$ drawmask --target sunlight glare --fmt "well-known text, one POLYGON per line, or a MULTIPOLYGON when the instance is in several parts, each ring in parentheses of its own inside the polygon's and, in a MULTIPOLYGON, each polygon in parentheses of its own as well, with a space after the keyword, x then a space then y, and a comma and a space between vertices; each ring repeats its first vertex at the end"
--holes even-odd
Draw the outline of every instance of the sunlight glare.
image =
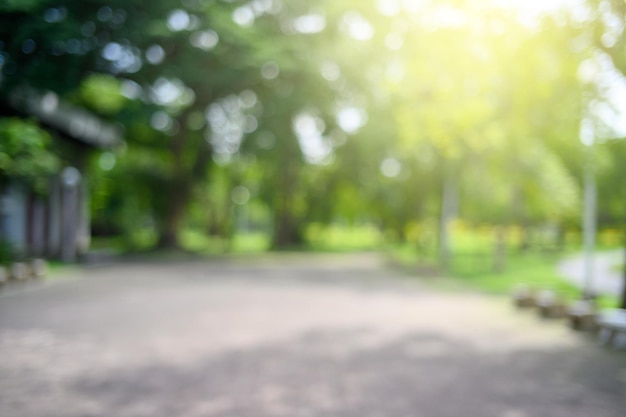
POLYGON ((338 111, 336 116, 338 125, 347 133, 355 133, 362 127, 366 124, 367 120, 367 113, 362 109, 354 107, 348 107, 342 109, 338 111))
POLYGON ((309 14, 298 17, 294 21, 294 26, 297 31, 304 34, 312 34, 320 32, 325 29, 326 23, 325 16, 318 14, 309 14))
POLYGON ((535 18, 546 13, 551 13, 563 8, 574 6, 580 1, 574 0, 552 0, 548 1, 544 0, 491 0, 493 4, 499 7, 514 9, 522 15, 522 16, 535 18))
POLYGON ((363 41, 368 40, 372 38, 374 34, 374 29, 372 25, 362 16, 358 12, 350 11, 345 14, 342 20, 342 22, 348 34, 353 38, 357 40, 363 41))

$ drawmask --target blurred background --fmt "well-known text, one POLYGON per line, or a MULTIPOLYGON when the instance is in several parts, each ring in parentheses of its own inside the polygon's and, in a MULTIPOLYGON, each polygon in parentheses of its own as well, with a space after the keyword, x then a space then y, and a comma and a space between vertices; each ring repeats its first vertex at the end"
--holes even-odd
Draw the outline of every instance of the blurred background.
POLYGON ((564 291, 575 291, 556 277, 555 259, 582 248, 586 229, 588 250, 620 247, 624 239, 626 137, 626 62, 625 3, 621 0, 348 0, 339 2, 326 0, 4 0, 0 5, 0 261, 4 263, 36 256, 72 262, 102 253, 150 252, 159 254, 184 251, 202 254, 259 253, 271 250, 348 251, 384 250, 393 261, 429 272, 444 271, 491 291, 508 291, 517 280, 548 283, 564 291))

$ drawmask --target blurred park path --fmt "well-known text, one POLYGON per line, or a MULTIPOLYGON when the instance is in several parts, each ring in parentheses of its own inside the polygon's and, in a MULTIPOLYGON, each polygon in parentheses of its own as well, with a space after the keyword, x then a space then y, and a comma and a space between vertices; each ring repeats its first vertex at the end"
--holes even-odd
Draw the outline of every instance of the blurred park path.
MULTIPOLYGON (((593 257, 593 273, 591 286, 593 292, 603 294, 620 295, 624 284, 623 273, 624 250, 622 249, 608 251, 595 253, 593 257)), ((584 288, 584 265, 585 261, 584 256, 581 254, 576 256, 566 259, 559 263, 558 268, 558 273, 572 283, 580 288, 584 288)))
POLYGON ((626 354, 601 348, 590 338, 570 331, 560 322, 540 321, 534 313, 514 311, 507 299, 455 292, 442 292, 388 269, 375 254, 352 255, 275 255, 243 261, 131 263, 84 270, 81 276, 55 285, 0 296, 0 415, 27 417, 161 417, 247 416, 454 417, 462 416, 499 417, 619 417, 626 411, 626 354))

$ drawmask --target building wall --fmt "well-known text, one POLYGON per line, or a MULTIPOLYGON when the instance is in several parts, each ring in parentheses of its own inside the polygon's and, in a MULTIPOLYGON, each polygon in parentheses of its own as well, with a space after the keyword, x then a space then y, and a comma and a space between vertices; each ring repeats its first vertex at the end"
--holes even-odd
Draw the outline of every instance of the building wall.
POLYGON ((60 256, 61 238, 61 188, 60 179, 57 177, 51 180, 49 193, 46 210, 47 214, 46 218, 47 228, 47 232, 45 236, 46 250, 46 254, 51 257, 56 257, 60 256))
POLYGON ((9 243, 18 257, 43 256, 70 261, 74 261, 83 253, 88 250, 90 233, 88 213, 88 193, 80 175, 76 176, 77 171, 72 167, 75 181, 70 183, 63 177, 64 172, 52 180, 47 197, 34 197, 26 188, 13 184, 6 188, 0 200, 0 237, 9 243))
POLYGON ((26 232, 27 200, 27 193, 24 188, 14 184, 10 184, 5 190, 1 199, 2 205, 0 212, 2 212, 2 222, 0 229, 3 239, 7 241, 17 253, 22 253, 26 251, 26 232))

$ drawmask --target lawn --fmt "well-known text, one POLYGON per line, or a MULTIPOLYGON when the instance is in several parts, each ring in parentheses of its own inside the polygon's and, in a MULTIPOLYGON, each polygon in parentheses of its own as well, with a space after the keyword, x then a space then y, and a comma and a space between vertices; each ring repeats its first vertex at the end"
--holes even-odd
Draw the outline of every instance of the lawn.
MULTIPOLYGON (((420 249, 416 244, 390 245, 386 247, 386 253, 394 263, 417 276, 427 271, 428 275, 436 275, 429 281, 436 285, 464 289, 476 290, 493 294, 511 294, 517 286, 523 285, 539 290, 552 290, 566 299, 571 300, 580 297, 581 290, 563 279, 557 272, 557 265, 560 260, 581 250, 574 244, 560 250, 547 246, 530 248, 521 251, 515 241, 507 247, 504 268, 497 272, 494 267, 494 241, 485 231, 463 229, 454 231, 452 263, 446 272, 437 267, 437 258, 434 248, 420 249)), ((598 301, 601 308, 615 307, 617 303, 617 296, 601 296, 598 301)))

